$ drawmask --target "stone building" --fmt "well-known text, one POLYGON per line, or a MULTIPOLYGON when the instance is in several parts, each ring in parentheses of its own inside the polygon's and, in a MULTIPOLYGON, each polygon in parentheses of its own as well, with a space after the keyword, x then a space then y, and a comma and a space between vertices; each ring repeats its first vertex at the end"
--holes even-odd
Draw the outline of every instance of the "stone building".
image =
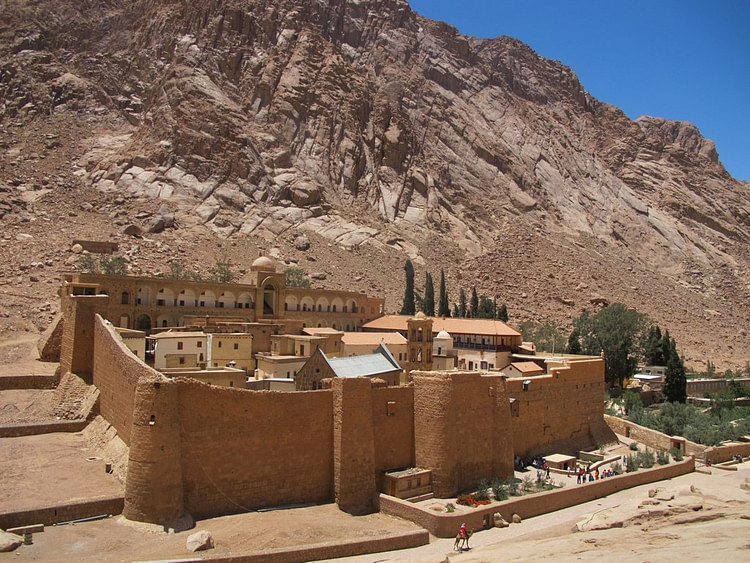
POLYGON ((154 369, 161 370, 167 368, 205 368, 208 345, 208 339, 206 334, 201 332, 171 331, 171 330, 152 335, 148 339, 153 343, 152 347, 154 359, 154 369))
POLYGON ((381 344, 385 344, 393 356, 403 368, 408 356, 407 339, 398 333, 392 332, 345 332, 342 337, 343 347, 342 356, 348 356, 374 353, 381 344))
MULTIPOLYGON (((521 334, 500 320, 433 317, 430 338, 430 345, 437 333, 444 332, 452 338, 452 348, 457 356, 457 368, 470 371, 498 370, 508 365, 514 352, 526 352, 521 334)), ((416 317, 400 315, 385 315, 363 324, 362 331, 393 331, 401 333, 408 338, 408 323, 422 314, 418 313, 416 317)))
POLYGON ((240 283, 224 283, 178 279, 74 273, 64 275, 62 291, 64 295, 109 295, 107 310, 101 313, 115 326, 147 331, 159 327, 178 327, 188 325, 198 316, 225 317, 236 322, 272 322, 281 319, 298 322, 299 326, 324 327, 350 331, 357 330, 366 322, 383 314, 384 300, 370 297, 362 293, 293 287, 286 287, 285 272, 278 272, 275 262, 267 257, 260 257, 254 261, 248 273, 240 283))
POLYGON ((363 377, 383 380, 386 385, 393 386, 400 384, 403 370, 385 344, 381 343, 377 348, 374 353, 336 358, 330 358, 319 348, 300 369, 296 375, 295 379, 297 391, 309 391, 323 388, 322 381, 325 379, 363 377))
POLYGON ((507 366, 501 370, 503 374, 509 377, 527 377, 541 375, 544 373, 544 368, 540 367, 536 362, 530 361, 521 361, 519 362, 512 362, 507 366))

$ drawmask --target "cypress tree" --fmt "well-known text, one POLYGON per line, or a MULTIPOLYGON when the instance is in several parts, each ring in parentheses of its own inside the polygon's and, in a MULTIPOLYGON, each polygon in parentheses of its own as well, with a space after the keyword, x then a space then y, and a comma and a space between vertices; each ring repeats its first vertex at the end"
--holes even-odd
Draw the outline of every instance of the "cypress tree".
POLYGON ((497 314, 497 318, 502 321, 507 323, 508 321, 508 315, 507 308, 505 304, 503 304, 498 310, 497 314))
POLYGON ((407 259, 404 266, 406 281, 405 294, 402 308, 399 314, 406 315, 413 315, 416 313, 416 309, 414 295, 414 268, 410 260, 407 259))
POLYGON ((470 308, 469 315, 472 318, 476 318, 478 313, 479 307, 479 301, 477 293, 476 286, 473 286, 472 291, 470 308))
POLYGON ((581 354, 582 350, 579 338, 580 338, 578 329, 574 328, 570 334, 568 340, 566 351, 566 353, 571 354, 581 354))
POLYGON ((459 297, 459 301, 458 312, 460 317, 465 318, 467 317, 468 310, 467 307, 467 302, 466 295, 463 289, 460 289, 459 297))
POLYGON ((669 355, 667 361, 663 391, 665 398, 668 402, 674 402, 685 403, 687 398, 686 389, 686 375, 683 361, 678 354, 675 341, 671 338, 669 346, 669 355))
POLYGON ((422 306, 422 310, 426 316, 435 316, 434 286, 431 275, 432 274, 426 273, 425 280, 425 288, 423 301, 422 306))
POLYGON ((651 325, 648 330, 643 344, 644 356, 647 365, 656 365, 661 366, 666 365, 667 357, 664 356, 664 346, 662 333, 658 325, 651 325))
POLYGON ((445 278, 444 269, 441 269, 440 290, 439 302, 438 311, 438 316, 446 317, 450 317, 450 310, 447 291, 446 286, 445 278))

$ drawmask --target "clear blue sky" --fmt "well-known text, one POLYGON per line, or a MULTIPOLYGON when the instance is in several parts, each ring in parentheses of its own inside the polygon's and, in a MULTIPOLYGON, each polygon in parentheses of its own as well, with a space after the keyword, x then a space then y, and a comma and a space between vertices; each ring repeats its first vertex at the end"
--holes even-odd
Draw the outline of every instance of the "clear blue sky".
POLYGON ((452 24, 463 34, 487 38, 507 35, 525 42, 541 56, 560 61, 575 71, 586 90, 599 100, 617 106, 633 119, 646 115, 693 122, 705 137, 714 141, 722 163, 735 178, 750 180, 750 0, 409 0, 411 7, 423 16, 452 24))

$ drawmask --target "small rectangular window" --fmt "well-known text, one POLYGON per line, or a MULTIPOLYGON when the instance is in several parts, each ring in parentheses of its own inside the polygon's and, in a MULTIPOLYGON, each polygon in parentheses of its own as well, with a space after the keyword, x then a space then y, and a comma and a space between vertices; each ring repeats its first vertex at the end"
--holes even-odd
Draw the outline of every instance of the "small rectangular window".
POLYGON ((183 342, 179 341, 177 343, 177 349, 179 350, 183 350, 183 342))
POLYGON ((197 341, 197 348, 202 348, 202 341, 197 341))
POLYGON ((238 343, 234 343, 234 350, 238 350, 238 343))

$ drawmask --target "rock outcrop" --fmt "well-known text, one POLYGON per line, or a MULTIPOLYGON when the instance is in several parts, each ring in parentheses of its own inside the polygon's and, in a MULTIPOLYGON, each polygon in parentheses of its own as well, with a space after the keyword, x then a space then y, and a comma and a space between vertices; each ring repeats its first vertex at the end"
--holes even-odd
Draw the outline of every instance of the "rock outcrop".
MULTIPOLYGON (((61 124, 75 123, 83 131, 93 128, 79 150, 69 149, 76 165, 73 185, 93 187, 102 197, 154 202, 153 214, 138 225, 117 216, 115 225, 134 236, 181 236, 188 228, 206 227, 218 240, 254 240, 274 244, 287 234, 317 236, 350 252, 399 252, 417 264, 440 263, 458 275, 458 260, 474 260, 507 270, 501 259, 509 245, 524 246, 528 235, 609 256, 705 295, 730 296, 749 308, 750 187, 728 176, 714 147, 692 124, 645 117, 632 122, 622 111, 592 98, 570 68, 537 55, 527 45, 508 37, 485 39, 462 36, 453 27, 418 16, 404 0, 314 1, 289 0, 182 2, 174 0, 105 1, 83 7, 73 1, 5 2, 0 53, 0 118, 4 124, 49 123, 59 137, 45 138, 40 161, 75 143, 61 124)), ((21 216, 33 202, 15 187, 0 185, 0 216, 21 216)), ((5 161, 24 169, 26 158, 6 142, 5 161)), ((478 279, 489 293, 502 293, 503 285, 478 279)), ((44 188, 60 191, 63 179, 44 188)))

